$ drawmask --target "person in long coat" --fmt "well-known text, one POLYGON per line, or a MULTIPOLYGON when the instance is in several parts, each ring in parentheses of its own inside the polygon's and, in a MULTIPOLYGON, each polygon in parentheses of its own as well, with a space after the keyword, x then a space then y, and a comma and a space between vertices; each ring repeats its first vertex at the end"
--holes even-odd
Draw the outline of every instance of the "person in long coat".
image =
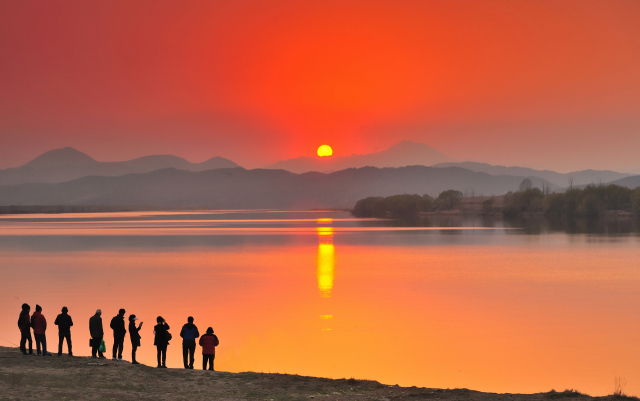
POLYGON ((92 358, 96 358, 96 352, 100 358, 104 358, 103 354, 100 350, 100 345, 102 340, 104 336, 104 333, 101 315, 101 310, 97 309, 95 314, 89 320, 90 335, 91 335, 92 358))
POLYGON ((168 334, 169 326, 161 316, 157 316, 157 322, 158 324, 154 326, 154 344, 157 348, 157 360, 158 364, 157 368, 166 368, 166 357, 167 347, 169 344, 168 334))
POLYGON ((129 316, 129 332, 132 345, 132 364, 139 364, 136 359, 136 352, 137 348, 142 344, 140 342, 141 338, 139 332, 144 322, 140 322, 139 326, 137 328, 135 322, 139 319, 133 314, 129 316))

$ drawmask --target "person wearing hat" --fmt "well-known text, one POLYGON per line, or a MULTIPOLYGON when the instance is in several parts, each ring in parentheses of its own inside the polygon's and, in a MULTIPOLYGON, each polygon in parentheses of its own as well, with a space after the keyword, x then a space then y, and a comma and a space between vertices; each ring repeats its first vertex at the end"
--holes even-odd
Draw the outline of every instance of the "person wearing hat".
POLYGON ((140 322, 139 326, 137 328, 135 322, 139 319, 133 314, 129 316, 129 332, 132 345, 132 364, 140 364, 136 360, 136 352, 137 348, 141 345, 140 341, 141 337, 139 332, 144 322, 140 322))
POLYGON ((68 355, 73 357, 72 350, 72 345, 70 333, 70 329, 73 324, 72 318, 68 314, 68 310, 66 306, 61 309, 62 313, 57 316, 54 324, 58 326, 59 331, 59 335, 58 356, 62 356, 62 351, 63 341, 66 339, 68 350, 68 355))
POLYGON ((209 370, 213 371, 215 367, 213 367, 215 356, 215 347, 219 345, 219 341, 212 328, 210 326, 204 335, 200 337, 199 344, 202 348, 203 360, 203 370, 207 370, 207 365, 209 361, 209 370))
POLYGON ((33 355, 32 343, 31 328, 30 307, 28 304, 24 303, 19 317, 18 324, 21 334, 20 349, 24 355, 33 355), (26 344, 27 340, 29 345, 29 353, 27 354, 26 348, 26 344))
POLYGON ((42 308, 40 305, 36 305, 35 310, 31 317, 31 326, 33 330, 36 343, 36 347, 38 356, 49 356, 47 351, 46 340, 46 333, 47 324, 46 319, 42 313, 42 308), (42 355, 41 352, 41 345, 42 347, 42 355))

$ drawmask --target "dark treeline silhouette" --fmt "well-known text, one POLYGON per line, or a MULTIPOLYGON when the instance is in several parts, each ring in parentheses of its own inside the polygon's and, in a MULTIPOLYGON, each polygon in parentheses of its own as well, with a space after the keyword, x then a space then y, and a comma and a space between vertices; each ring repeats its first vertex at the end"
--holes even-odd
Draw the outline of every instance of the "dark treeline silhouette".
POLYGON ((538 188, 531 187, 524 182, 517 192, 508 192, 505 196, 503 202, 503 213, 505 217, 515 217, 520 215, 541 213, 549 217, 597 217, 603 215, 608 211, 624 211, 634 213, 640 213, 640 187, 633 189, 617 185, 590 185, 582 189, 573 188, 567 190, 563 193, 554 193, 546 194, 538 188))
MULTIPOLYGON (((18 321, 21 338, 20 343, 20 350, 24 356, 34 356, 33 352, 31 330, 33 329, 37 350, 37 356, 47 357, 53 355, 47 351, 46 333, 47 324, 40 305, 36 305, 35 312, 30 316, 30 305, 24 303, 18 321), (26 346, 28 342, 28 353, 26 346)), ((106 345, 101 310, 97 309, 95 313, 89 320, 90 344, 92 358, 98 358, 105 359, 106 345)), ((166 363, 167 350, 172 337, 169 331, 170 327, 162 317, 158 315, 153 332, 154 344, 157 348, 157 368, 167 368, 166 363)), ((111 319, 110 327, 113 331, 112 361, 123 361, 123 351, 125 347, 125 338, 127 331, 125 323, 125 309, 120 309, 117 315, 111 319)), ((200 337, 197 327, 193 324, 194 318, 188 317, 188 321, 182 328, 180 335, 183 339, 183 356, 185 369, 194 369, 194 355, 196 347, 196 338, 200 337)), ((66 339, 69 356, 73 356, 72 350, 71 331, 73 323, 67 307, 62 307, 62 313, 57 316, 54 324, 58 326, 59 336, 58 356, 62 355, 63 343, 66 339)), ((219 345, 219 340, 210 326, 200 339, 199 344, 202 348, 203 362, 203 370, 212 370, 215 357, 215 347, 219 345)), ((139 319, 132 313, 128 318, 131 343, 132 364, 137 365, 136 354, 137 348, 141 346, 141 331, 143 323, 135 324, 139 319)))
MULTIPOLYGON (((531 180, 525 179, 521 183, 517 192, 506 192, 502 200, 502 206, 496 204, 496 198, 492 197, 481 201, 481 207, 475 210, 479 214, 489 216, 501 213, 506 219, 526 215, 543 215, 550 218, 565 217, 598 217, 613 211, 640 215, 640 186, 633 189, 614 184, 604 185, 590 185, 583 188, 571 188, 562 193, 550 193, 546 187, 544 191, 533 186, 531 180)), ((436 199, 428 195, 406 194, 383 197, 368 197, 357 201, 351 212, 355 217, 371 217, 404 219, 417 217, 420 213, 451 210, 461 208, 463 196, 462 192, 454 190, 442 191, 436 199)))
POLYGON ((454 190, 445 190, 435 199, 428 195, 407 194, 384 197, 369 197, 359 200, 351 212, 355 217, 384 217, 405 218, 417 216, 420 212, 429 212, 439 210, 450 210, 454 209, 460 205, 463 196, 462 192, 454 190))

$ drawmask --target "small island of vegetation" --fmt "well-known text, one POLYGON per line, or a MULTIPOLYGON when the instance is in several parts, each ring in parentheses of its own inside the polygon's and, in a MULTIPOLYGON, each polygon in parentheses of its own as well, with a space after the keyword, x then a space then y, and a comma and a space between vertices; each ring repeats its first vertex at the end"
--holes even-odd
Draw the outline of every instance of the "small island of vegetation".
POLYGON ((407 194, 384 197, 368 197, 358 201, 352 211, 352 214, 357 217, 391 217, 404 218, 416 216, 422 212, 431 212, 439 210, 452 210, 460 206, 463 196, 462 192, 455 190, 445 190, 435 199, 428 195, 407 194))

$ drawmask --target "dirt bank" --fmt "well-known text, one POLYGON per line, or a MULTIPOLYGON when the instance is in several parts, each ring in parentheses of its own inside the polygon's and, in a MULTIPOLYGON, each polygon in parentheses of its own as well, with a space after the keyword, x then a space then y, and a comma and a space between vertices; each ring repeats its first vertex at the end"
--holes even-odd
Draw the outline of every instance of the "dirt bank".
MULTIPOLYGON (((142 365, 135 366, 128 363, 82 357, 57 356, 45 357, 25 357, 15 348, 0 347, 0 400, 187 400, 191 401, 216 399, 225 400, 263 400, 267 401, 320 400, 372 400, 383 401, 428 399, 433 400, 463 400, 548 401, 568 399, 579 401, 593 398, 576 392, 556 393, 543 393, 527 395, 482 393, 465 389, 448 390, 412 387, 389 386, 373 381, 346 379, 330 379, 281 374, 211 372, 198 370, 168 369, 158 369, 142 365)), ((603 397, 600 399, 617 399, 614 397, 603 397)))

